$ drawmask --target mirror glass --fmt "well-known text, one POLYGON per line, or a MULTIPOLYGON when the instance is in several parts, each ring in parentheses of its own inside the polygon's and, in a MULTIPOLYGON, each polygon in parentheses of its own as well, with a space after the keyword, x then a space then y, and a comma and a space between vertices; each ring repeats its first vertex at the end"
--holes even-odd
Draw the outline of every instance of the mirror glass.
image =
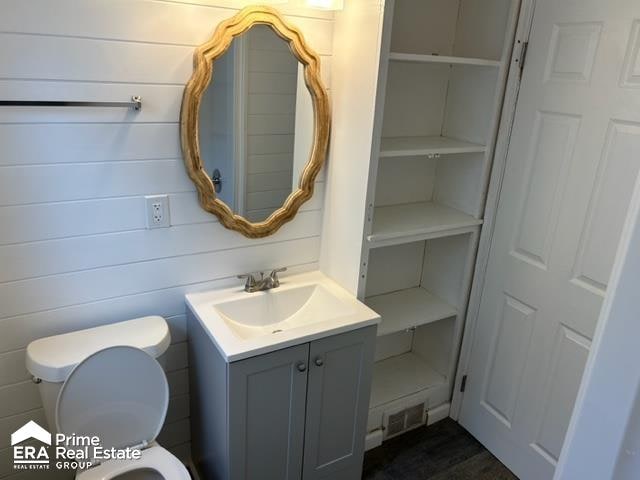
POLYGON ((313 108, 312 99, 304 80, 304 65, 298 61, 286 42, 268 25, 256 24, 241 35, 234 38, 228 50, 213 62, 211 82, 202 97, 199 113, 199 142, 201 159, 207 174, 213 182, 217 197, 228 205, 234 213, 242 216, 251 222, 263 222, 285 202, 290 193, 298 188, 300 174, 308 162, 313 138, 313 108))

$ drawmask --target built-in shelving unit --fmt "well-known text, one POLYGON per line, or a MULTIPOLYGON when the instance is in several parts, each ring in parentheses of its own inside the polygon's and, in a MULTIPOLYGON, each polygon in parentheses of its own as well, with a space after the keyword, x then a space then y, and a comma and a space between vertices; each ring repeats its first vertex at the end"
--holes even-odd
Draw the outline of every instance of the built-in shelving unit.
POLYGON ((370 407, 375 408, 393 401, 430 388, 442 386, 446 383, 446 378, 435 370, 424 360, 412 351, 377 362, 374 366, 373 380, 370 401, 370 407))
POLYGON ((484 153, 487 146, 454 138, 439 136, 413 136, 409 137, 401 137, 381 138, 380 158, 419 156, 441 155, 445 155, 469 153, 484 153))
POLYGON ((417 203, 383 206, 375 208, 372 232, 367 238, 371 245, 385 242, 385 245, 410 241, 415 241, 417 236, 424 236, 424 239, 448 233, 453 234, 460 233, 460 229, 468 229, 482 224, 482 220, 455 209, 432 202, 422 202, 417 203))
POLYGON ((372 157, 367 202, 369 209, 365 226, 359 296, 383 318, 379 327, 369 417, 370 445, 389 435, 389 417, 394 416, 394 436, 397 432, 397 420, 405 409, 448 411, 470 286, 478 238, 483 219, 485 198, 517 13, 517 0, 386 0, 383 36, 374 133, 376 150, 372 157))
POLYGON ((445 56, 430 54, 419 54, 399 53, 389 53, 389 61, 415 62, 420 63, 442 63, 452 65, 456 64, 465 65, 470 65, 490 67, 499 67, 502 63, 499 61, 476 58, 472 58, 452 56, 445 56))
POLYGON ((365 303, 382 316, 383 320, 378 329, 378 337, 408 330, 433 322, 456 316, 458 312, 456 308, 423 288, 414 287, 398 291, 369 297, 365 299, 365 303))

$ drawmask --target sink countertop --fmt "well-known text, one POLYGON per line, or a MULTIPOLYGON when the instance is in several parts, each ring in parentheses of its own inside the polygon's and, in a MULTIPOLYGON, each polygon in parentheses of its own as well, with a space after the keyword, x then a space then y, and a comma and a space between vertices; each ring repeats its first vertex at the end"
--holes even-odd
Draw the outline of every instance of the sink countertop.
POLYGON ((227 362, 233 362, 326 337, 380 323, 380 316, 327 276, 318 271, 282 277, 280 287, 267 291, 251 293, 244 292, 244 285, 185 295, 187 305, 209 336, 227 362), (348 313, 324 320, 306 324, 268 335, 262 335, 251 338, 240 338, 229 325, 229 320, 215 307, 241 300, 252 300, 258 296, 278 295, 297 288, 318 285, 334 296, 339 301, 348 306, 348 313))

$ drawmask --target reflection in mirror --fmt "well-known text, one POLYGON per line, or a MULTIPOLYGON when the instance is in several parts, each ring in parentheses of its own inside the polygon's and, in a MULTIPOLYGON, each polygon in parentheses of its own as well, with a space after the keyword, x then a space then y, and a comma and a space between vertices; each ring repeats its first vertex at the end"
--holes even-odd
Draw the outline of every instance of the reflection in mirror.
POLYGON ((297 189, 300 175, 309 158, 313 133, 313 109, 311 96, 305 84, 303 75, 304 67, 290 50, 287 42, 281 38, 267 25, 255 25, 233 40, 228 50, 213 62, 212 80, 202 98, 199 115, 199 143, 202 162, 214 185, 217 197, 228 205, 234 213, 241 215, 251 222, 263 221, 282 205, 291 192, 297 189))

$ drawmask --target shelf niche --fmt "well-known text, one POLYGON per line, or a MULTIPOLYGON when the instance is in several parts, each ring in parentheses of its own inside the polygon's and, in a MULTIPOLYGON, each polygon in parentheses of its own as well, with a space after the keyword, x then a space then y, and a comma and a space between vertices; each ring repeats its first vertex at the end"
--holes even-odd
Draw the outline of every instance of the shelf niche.
POLYGON ((503 57, 505 36, 512 6, 511 0, 399 0, 395 2, 390 52, 420 55, 435 55, 500 61, 503 57))
POLYGON ((469 254, 474 238, 473 234, 463 234, 450 237, 378 248, 370 251, 366 298, 365 302, 381 314, 382 320, 379 327, 371 402, 372 409, 427 389, 436 388, 436 395, 431 400, 440 402, 442 394, 447 392, 449 381, 453 375, 456 334, 466 299, 464 293, 469 254))

